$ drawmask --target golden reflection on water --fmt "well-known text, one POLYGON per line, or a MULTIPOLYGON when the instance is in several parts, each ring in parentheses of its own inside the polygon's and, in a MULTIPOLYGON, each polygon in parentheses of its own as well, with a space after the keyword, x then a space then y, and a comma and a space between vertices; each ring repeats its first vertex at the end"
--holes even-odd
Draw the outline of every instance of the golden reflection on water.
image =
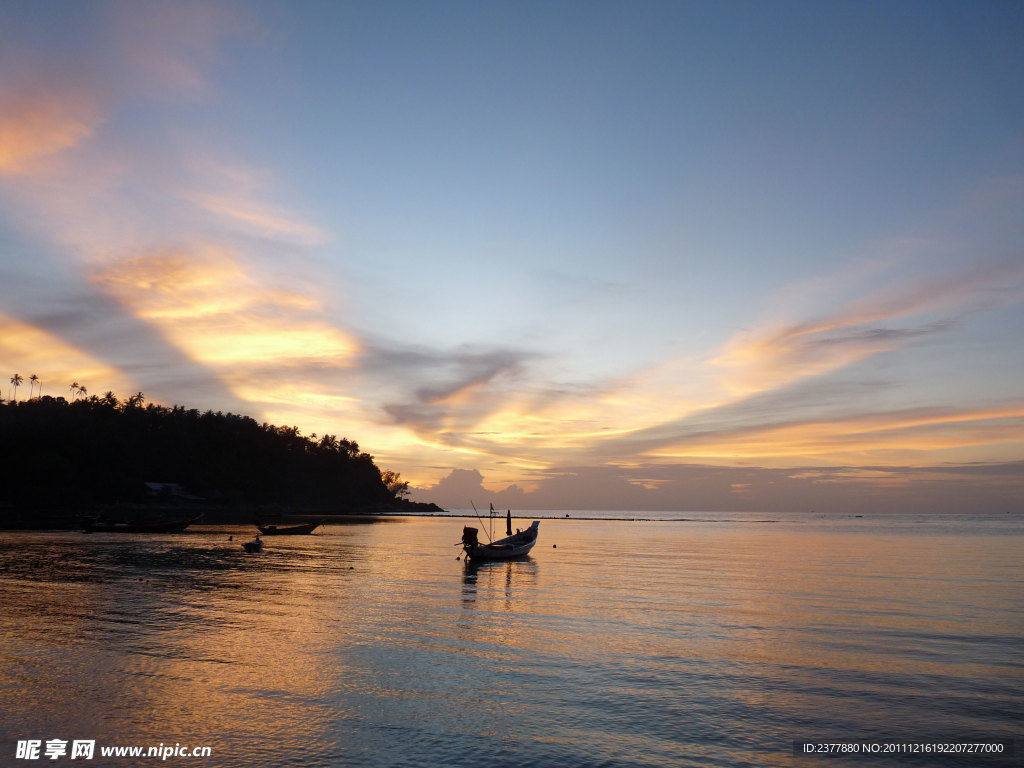
POLYGON ((961 729, 1004 729, 1020 688, 1006 662, 1022 649, 1020 537, 800 523, 644 523, 544 520, 538 545, 527 560, 473 565, 457 559, 460 520, 426 518, 367 525, 331 525, 312 537, 271 538, 261 555, 245 555, 239 544, 252 530, 215 528, 162 537, 0 532, 0 704, 7 738, 93 738, 109 744, 207 744, 230 765, 468 765, 482 754, 492 763, 550 765, 608 761, 648 766, 725 764, 794 765, 788 740, 857 728, 860 736, 896 727, 912 731, 936 720, 961 729))
POLYGON ((85 737, 116 744, 201 743, 217 747, 230 732, 249 731, 254 744, 293 742, 288 729, 308 729, 311 720, 324 722, 341 714, 336 710, 317 712, 331 682, 321 665, 338 638, 349 633, 344 581, 349 579, 344 535, 326 558, 334 564, 326 574, 322 557, 308 567, 293 568, 287 563, 305 554, 300 547, 284 542, 265 558, 246 556, 237 543, 227 543, 227 531, 204 536, 188 534, 154 541, 152 537, 94 535, 85 539, 67 533, 52 544, 90 553, 49 562, 41 557, 19 579, 4 583, 5 595, 20 598, 3 634, 13 640, 12 667, 22 670, 48 642, 58 649, 46 657, 42 686, 31 678, 4 682, 24 689, 33 699, 25 711, 54 738, 85 737), (64 693, 83 700, 84 708, 66 711, 64 693), (91 581, 70 580, 89 572, 91 581))

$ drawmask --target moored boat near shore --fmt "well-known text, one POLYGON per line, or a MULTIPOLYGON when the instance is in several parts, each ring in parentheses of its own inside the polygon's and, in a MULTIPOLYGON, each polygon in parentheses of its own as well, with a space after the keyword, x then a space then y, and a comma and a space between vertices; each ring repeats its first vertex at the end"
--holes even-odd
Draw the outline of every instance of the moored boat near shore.
POLYGON ((320 520, 315 522, 290 526, 264 525, 257 523, 258 530, 264 535, 301 535, 310 534, 318 527, 324 523, 320 520))
POLYGON ((478 530, 468 526, 464 527, 462 540, 463 548, 468 559, 479 562, 485 561, 506 560, 524 556, 530 552, 536 543, 539 531, 539 521, 533 521, 532 525, 526 529, 489 544, 481 544, 477 537, 478 530))

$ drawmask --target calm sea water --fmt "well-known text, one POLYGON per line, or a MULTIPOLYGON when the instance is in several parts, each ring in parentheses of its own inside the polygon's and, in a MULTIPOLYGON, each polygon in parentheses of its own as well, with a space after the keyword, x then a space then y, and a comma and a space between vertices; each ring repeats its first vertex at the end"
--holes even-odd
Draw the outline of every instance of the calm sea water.
POLYGON ((470 568, 457 558, 462 518, 398 518, 370 524, 330 525, 312 536, 269 539, 265 553, 246 556, 239 545, 252 528, 200 526, 183 534, 156 535, 0 532, 0 765, 153 765, 154 759, 100 758, 100 745, 209 745, 211 758, 168 758, 167 765, 266 766, 785 766, 1020 765, 1024 740, 1024 522, 1009 515, 980 518, 823 518, 810 515, 660 515, 661 521, 584 520, 577 512, 542 521, 540 541, 529 560, 470 568), (1016 756, 794 756, 793 741, 959 741, 1016 738, 1016 756), (96 740, 95 759, 18 760, 16 743, 28 739, 96 740))

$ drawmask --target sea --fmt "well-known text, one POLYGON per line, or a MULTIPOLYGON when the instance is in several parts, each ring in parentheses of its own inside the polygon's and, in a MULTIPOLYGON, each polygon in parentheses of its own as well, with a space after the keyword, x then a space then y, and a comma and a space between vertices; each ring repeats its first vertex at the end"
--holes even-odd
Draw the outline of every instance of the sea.
POLYGON ((468 516, 400 516, 326 524, 313 535, 267 538, 263 553, 245 554, 241 545, 256 533, 252 526, 197 525, 180 534, 128 534, 39 531, 0 531, 0 765, 153 765, 282 768, 357 766, 636 767, 1020 766, 1024 752, 1024 516, 1016 512, 985 515, 873 515, 513 511, 517 529, 541 519, 539 542, 527 559, 473 566, 459 556, 462 526, 473 525, 483 538, 504 536, 505 519, 479 519, 468 516))

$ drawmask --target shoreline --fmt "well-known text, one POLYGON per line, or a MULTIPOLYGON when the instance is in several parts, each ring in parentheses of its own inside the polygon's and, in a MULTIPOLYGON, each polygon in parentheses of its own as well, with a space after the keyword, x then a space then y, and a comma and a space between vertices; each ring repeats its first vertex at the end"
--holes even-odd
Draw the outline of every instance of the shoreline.
MULTIPOLYGON (((406 519, 435 518, 474 521, 478 523, 491 520, 470 514, 455 512, 440 512, 420 513, 405 511, 389 511, 385 512, 353 512, 349 513, 317 514, 306 512, 291 514, 255 514, 251 512, 241 513, 215 514, 208 519, 205 514, 185 530, 177 533, 195 533, 204 528, 232 526, 252 526, 256 524, 253 518, 261 518, 260 523, 296 524, 321 520, 321 526, 371 523, 406 519)), ((539 520, 573 522, 694 523, 718 523, 759 524, 782 523, 781 519, 760 519, 689 517, 673 517, 659 518, 642 516, 632 517, 621 516, 607 517, 588 514, 582 516, 556 515, 546 514, 513 516, 513 520, 539 520)), ((48 521, 0 520, 0 532, 11 531, 82 531, 82 514, 52 518, 48 521)), ((503 522, 505 518, 496 516, 493 520, 503 522)))
MULTIPOLYGON (((545 509, 546 514, 527 515, 523 514, 514 515, 513 520, 527 520, 596 521, 631 522, 711 522, 720 523, 725 522, 748 523, 778 523, 783 521, 778 519, 717 519, 702 517, 670 517, 661 518, 645 516, 636 516, 632 517, 620 516, 609 517, 593 515, 592 511, 585 513, 587 516, 554 515, 545 509)), ((448 512, 440 513, 410 513, 406 512, 388 513, 381 513, 385 516, 420 518, 426 517, 459 518, 478 520, 489 520, 489 517, 479 517, 472 514, 448 512)), ((494 521, 505 520, 505 515, 493 517, 494 521)))

